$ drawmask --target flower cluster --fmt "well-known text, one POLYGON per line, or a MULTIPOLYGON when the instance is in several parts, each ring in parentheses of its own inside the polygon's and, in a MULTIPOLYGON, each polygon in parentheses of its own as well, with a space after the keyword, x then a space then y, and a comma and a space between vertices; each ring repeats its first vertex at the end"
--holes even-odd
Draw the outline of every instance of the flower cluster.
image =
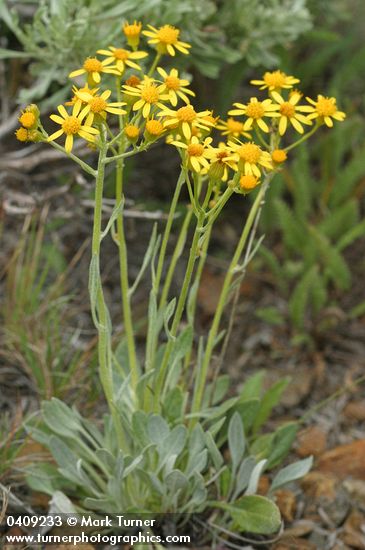
POLYGON ((334 121, 344 121, 345 113, 338 110, 335 98, 320 95, 315 99, 307 98, 303 102, 303 94, 294 88, 300 80, 279 70, 265 73, 260 79, 250 81, 267 97, 252 97, 245 103, 235 102, 226 119, 217 118, 210 109, 198 110, 191 102, 196 94, 190 89, 190 81, 175 68, 167 69, 159 65, 162 57, 189 53, 190 45, 180 40, 180 30, 168 24, 156 28, 150 25, 144 31, 140 22, 123 24, 124 42, 101 50, 84 60, 83 66, 70 73, 70 78, 76 78, 71 99, 57 108, 58 113, 50 115, 51 120, 61 126, 49 136, 39 122, 39 112, 35 105, 28 106, 18 118, 22 126, 15 134, 20 141, 46 140, 52 143, 64 134, 65 138, 64 150, 71 153, 75 138, 80 138, 97 148, 109 141, 121 152, 145 150, 161 136, 179 151, 184 169, 212 182, 226 182, 238 192, 249 192, 260 183, 263 175, 278 169, 287 158, 288 151, 309 137, 322 125, 332 128, 334 121), (286 143, 289 129, 300 134, 298 141, 286 143), (155 50, 154 58, 149 65, 149 46, 155 50), (143 36, 148 39, 145 47, 139 45, 143 36), (212 139, 218 137, 215 145, 212 139), (115 98, 111 99, 114 88, 115 98))

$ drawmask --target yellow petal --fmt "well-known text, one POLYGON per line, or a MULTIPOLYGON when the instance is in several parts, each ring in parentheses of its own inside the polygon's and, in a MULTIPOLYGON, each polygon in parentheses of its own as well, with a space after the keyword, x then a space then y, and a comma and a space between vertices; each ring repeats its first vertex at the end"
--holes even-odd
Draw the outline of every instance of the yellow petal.
POLYGON ((55 140, 63 134, 63 129, 61 129, 51 134, 47 139, 47 141, 53 141, 55 140))
POLYGON ((73 136, 74 135, 71 134, 67 135, 65 143, 65 149, 67 153, 70 153, 72 151, 73 143, 73 136))

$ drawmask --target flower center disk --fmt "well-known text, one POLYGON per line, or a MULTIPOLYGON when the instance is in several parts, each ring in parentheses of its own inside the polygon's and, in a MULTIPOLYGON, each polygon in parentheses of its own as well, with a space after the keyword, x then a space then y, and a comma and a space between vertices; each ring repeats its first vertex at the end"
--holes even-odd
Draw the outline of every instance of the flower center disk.
POLYGON ((169 76, 165 79, 165 83, 168 89, 174 90, 178 90, 180 87, 180 82, 179 78, 171 76, 169 76))
POLYGON ((160 42, 166 44, 175 44, 178 40, 179 35, 180 31, 177 29, 169 25, 165 25, 158 30, 157 37, 160 42))
POLYGON ((243 129, 243 124, 240 122, 233 119, 228 119, 227 124, 227 128, 230 132, 234 133, 237 132, 241 132, 243 129))
POLYGON ((259 161, 261 154, 261 152, 260 147, 252 143, 241 145, 237 151, 240 158, 244 161, 253 164, 257 163, 259 161))
POLYGON ((89 101, 90 109, 93 113, 99 113, 103 111, 104 111, 107 106, 107 105, 106 101, 102 98, 100 97, 96 97, 94 98, 89 101))
POLYGON ((329 116, 333 115, 336 111, 336 102, 328 98, 323 98, 319 100, 318 100, 316 108, 319 115, 322 116, 329 116))
POLYGON ((261 118, 265 113, 265 109, 261 102, 255 102, 253 103, 249 103, 246 108, 246 116, 255 119, 261 118))
POLYGON ((285 102, 280 105, 280 113, 284 116, 291 117, 295 115, 295 106, 288 102, 285 102))
POLYGON ((84 63, 83 68, 88 72, 101 72, 103 67, 101 62, 98 59, 94 58, 88 58, 84 63))
POLYGON ((151 104, 157 102, 159 98, 159 93, 156 87, 154 86, 147 86, 142 90, 141 95, 142 99, 151 104))
POLYGON ((177 117, 180 121, 185 122, 192 122, 195 120, 196 116, 196 112, 193 107, 189 106, 186 106, 179 108, 176 114, 177 117))
POLYGON ((129 57, 129 53, 127 50, 123 49, 117 49, 113 51, 113 55, 116 59, 124 61, 128 59, 129 57))
POLYGON ((76 134, 77 134, 80 129, 81 125, 79 119, 73 116, 71 116, 66 119, 65 120, 62 125, 62 128, 67 135, 76 134))
POLYGON ((190 144, 189 146, 188 144, 187 151, 189 156, 200 156, 203 154, 204 150, 204 149, 203 145, 199 144, 190 144))
POLYGON ((285 83, 285 78, 284 74, 279 71, 276 71, 272 73, 269 72, 264 74, 264 82, 270 87, 281 88, 285 83))

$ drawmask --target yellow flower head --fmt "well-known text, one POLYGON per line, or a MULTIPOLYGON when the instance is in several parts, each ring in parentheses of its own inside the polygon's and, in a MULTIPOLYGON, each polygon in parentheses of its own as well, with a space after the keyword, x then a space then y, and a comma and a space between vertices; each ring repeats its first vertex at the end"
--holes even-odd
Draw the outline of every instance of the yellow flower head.
POLYGON ((28 141, 28 131, 26 128, 22 127, 21 127, 17 129, 15 133, 17 140, 24 142, 28 141))
POLYGON ((302 134, 305 132, 302 124, 310 125, 312 124, 308 117, 302 114, 304 112, 308 112, 308 106, 298 106, 297 104, 301 98, 301 93, 297 92, 291 93, 288 100, 286 100, 277 92, 273 91, 272 94, 273 99, 278 103, 279 109, 277 116, 279 116, 279 133, 282 137, 287 129, 288 121, 293 126, 296 131, 302 134))
POLYGON ((329 127, 333 126, 333 119, 339 121, 343 121, 347 115, 344 112, 338 111, 335 97, 326 97, 322 95, 317 95, 317 101, 307 97, 307 101, 312 105, 307 107, 307 112, 309 112, 308 119, 317 119, 321 123, 325 123, 329 127))
POLYGON ((242 122, 235 119, 230 116, 226 121, 220 120, 216 127, 221 131, 222 136, 228 136, 229 138, 233 138, 246 137, 247 139, 251 139, 251 135, 247 132, 244 131, 244 125, 242 122))
POLYGON ((207 138, 201 143, 196 136, 192 136, 190 142, 186 143, 178 141, 172 141, 171 144, 177 147, 185 150, 186 154, 186 158, 187 166, 193 171, 197 173, 206 173, 209 169, 208 152, 211 146, 212 138, 207 138))
POLYGON ((125 126, 124 131, 125 134, 130 141, 133 142, 137 141, 140 133, 140 129, 135 125, 131 124, 129 124, 125 126))
POLYGON ((151 119, 146 122, 145 133, 147 139, 155 139, 161 136, 166 130, 163 125, 160 121, 153 119, 151 119))
POLYGON ((84 62, 83 67, 72 72, 69 75, 70 78, 76 77, 86 73, 89 85, 93 87, 101 81, 101 74, 106 73, 119 75, 120 74, 116 67, 108 67, 111 61, 105 60, 101 61, 94 57, 88 57, 84 62))
POLYGON ((180 79, 178 73, 177 69, 171 69, 169 74, 162 68, 158 66, 157 71, 163 78, 164 91, 168 92, 170 103, 174 106, 176 106, 180 97, 188 105, 190 101, 186 94, 191 96, 195 96, 194 92, 187 88, 189 85, 189 81, 185 79, 180 79))
POLYGON ((176 128, 181 132, 185 139, 190 140, 195 130, 200 129, 207 131, 215 124, 211 120, 206 117, 211 116, 211 111, 205 110, 207 111, 196 112, 194 108, 191 104, 189 104, 180 108, 175 111, 164 106, 158 115, 159 116, 163 117, 164 126, 168 128, 176 128))
POLYGON ((191 45, 185 42, 179 41, 180 30, 170 25, 165 25, 157 29, 149 24, 149 31, 143 31, 143 34, 150 38, 147 43, 157 47, 156 48, 159 54, 168 54, 175 57, 175 49, 184 54, 188 54, 191 45))
POLYGON ((125 36, 126 36, 128 44, 132 47, 134 48, 138 46, 140 41, 140 36, 142 28, 142 23, 135 20, 132 24, 125 22, 122 29, 125 36))
POLYGON ((20 123, 25 128, 29 129, 36 126, 38 121, 37 120, 36 116, 31 112, 23 111, 21 115, 18 119, 20 123))
POLYGON ((269 132, 269 127, 263 119, 263 117, 273 117, 278 116, 276 112, 278 110, 278 106, 274 104, 271 99, 265 99, 264 101, 260 101, 254 96, 246 105, 239 103, 234 103, 235 109, 229 110, 228 115, 244 115, 248 117, 243 126, 243 131, 251 130, 254 125, 256 125, 265 132, 269 132))
POLYGON ((271 72, 267 72, 263 75, 262 80, 251 80, 251 84, 258 86, 260 86, 260 90, 268 89, 270 92, 275 91, 279 91, 282 89, 290 89, 296 84, 300 82, 300 80, 292 76, 288 76, 283 71, 278 70, 271 72))
POLYGON ((136 75, 132 74, 125 82, 125 85, 131 87, 137 87, 140 83, 141 85, 141 79, 136 75))
POLYGON ((121 107, 127 104, 124 102, 114 102, 108 103, 107 101, 111 94, 111 90, 106 90, 100 95, 94 95, 88 92, 82 92, 80 91, 76 92, 76 96, 86 105, 84 111, 88 114, 85 123, 87 126, 91 126, 95 117, 100 117, 105 120, 108 113, 119 115, 123 115, 127 113, 121 107))
POLYGON ((107 65, 114 63, 113 67, 115 66, 119 72, 121 76, 127 68, 133 68, 137 70, 141 70, 141 67, 134 61, 137 60, 142 59, 148 56, 148 53, 143 51, 130 51, 126 49, 121 48, 117 48, 110 46, 108 50, 102 49, 97 51, 97 53, 107 57, 104 61, 107 65))
POLYGON ((83 120, 87 114, 88 110, 86 106, 80 113, 81 103, 76 103, 73 108, 71 116, 69 115, 63 105, 57 107, 59 115, 53 114, 49 117, 55 122, 61 126, 61 128, 48 137, 47 141, 53 141, 63 134, 66 134, 65 149, 69 154, 72 150, 74 137, 78 136, 90 142, 94 142, 95 136, 99 133, 98 130, 90 126, 84 124, 83 120))
POLYGON ((237 171, 237 164, 232 158, 232 150, 227 144, 223 143, 219 143, 217 148, 209 148, 206 154, 207 158, 209 159, 211 164, 210 166, 209 173, 212 179, 222 180, 224 182, 228 180, 229 168, 237 171))
POLYGON ((130 96, 138 98, 133 105, 133 110, 136 111, 142 109, 142 114, 144 118, 148 118, 152 110, 156 107, 164 107, 163 103, 160 102, 169 100, 169 96, 163 92, 163 85, 158 85, 153 79, 145 78, 146 79, 136 86, 124 85, 123 89, 126 96, 130 96))
POLYGON ((272 159, 275 164, 280 164, 286 161, 287 159, 287 154, 285 150, 279 149, 274 149, 276 150, 272 151, 271 156, 272 159))
POLYGON ((253 175, 242 175, 240 179, 239 183, 241 190, 245 193, 249 192, 260 184, 260 178, 253 175))
POLYGON ((260 167, 266 168, 268 170, 272 170, 273 168, 271 156, 268 152, 262 150, 260 146, 253 142, 243 143, 238 141, 236 142, 228 142, 228 145, 231 149, 232 153, 228 160, 232 160, 237 164, 240 171, 245 175, 260 177, 261 173, 260 167))

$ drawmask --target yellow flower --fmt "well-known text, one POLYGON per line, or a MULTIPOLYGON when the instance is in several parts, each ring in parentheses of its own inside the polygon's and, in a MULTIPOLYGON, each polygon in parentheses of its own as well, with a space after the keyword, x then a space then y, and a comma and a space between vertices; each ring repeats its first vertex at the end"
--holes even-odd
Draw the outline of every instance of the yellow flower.
POLYGON ((279 91, 282 89, 290 89, 296 84, 300 82, 300 80, 292 76, 288 76, 283 71, 278 70, 271 72, 265 72, 261 80, 251 80, 251 84, 255 85, 260 86, 260 90, 268 89, 270 91, 279 91))
POLYGON ((128 44, 132 47, 134 48, 138 46, 140 41, 140 36, 142 28, 142 23, 135 20, 133 24, 129 24, 128 22, 125 22, 123 26, 123 32, 127 39, 128 44))
POLYGON ((154 119, 151 119, 146 122, 146 128, 145 126, 147 140, 148 139, 155 139, 160 136, 165 132, 165 128, 161 122, 154 119))
POLYGON ((125 82, 125 85, 128 86, 132 87, 136 87, 141 83, 141 79, 136 75, 132 74, 125 82))
POLYGON ((23 127, 29 129, 37 125, 37 119, 34 113, 30 112, 24 111, 18 119, 18 120, 23 127))
POLYGON ((22 127, 21 127, 17 129, 15 133, 16 137, 19 141, 24 142, 28 141, 28 131, 26 128, 22 127))
POLYGON ((275 164, 280 164, 286 161, 287 157, 287 154, 285 150, 279 149, 274 149, 276 150, 272 151, 271 156, 272 159, 275 164))
POLYGON ((184 79, 180 79, 178 73, 177 69, 171 69, 169 74, 162 68, 158 66, 157 70, 164 80, 165 91, 169 94, 169 98, 172 105, 176 106, 180 97, 188 105, 190 101, 186 94, 193 96, 196 94, 185 86, 189 86, 189 81, 184 79))
POLYGON ((260 184, 260 182, 259 178, 253 175, 242 175, 239 182, 241 190, 245 192, 249 192, 250 191, 260 184))
POLYGON ((96 129, 90 126, 83 124, 83 120, 87 113, 87 108, 85 108, 80 112, 81 105, 77 102, 73 108, 71 116, 68 114, 64 106, 60 104, 57 108, 60 115, 53 114, 49 117, 56 123, 61 125, 61 128, 48 137, 47 141, 53 141, 63 134, 66 134, 65 149, 69 154, 72 150, 74 137, 78 136, 90 142, 94 142, 95 135, 99 133, 96 129))
POLYGON ((185 139, 189 140, 193 134, 194 130, 201 129, 207 131, 215 124, 205 117, 211 116, 211 111, 207 110, 206 111, 196 112, 192 105, 189 104, 182 107, 175 111, 164 106, 162 106, 162 111, 160 111, 158 115, 164 118, 163 122, 165 127, 169 127, 176 128, 181 131, 185 139))
POLYGON ((110 46, 108 50, 101 49, 96 52, 99 54, 108 57, 104 60, 108 66, 109 65, 114 62, 116 67, 120 74, 123 74, 127 67, 133 68, 137 70, 142 70, 138 64, 133 61, 142 59, 148 56, 148 53, 143 51, 130 51, 126 49, 121 48, 117 48, 110 46))
POLYGON ((84 110, 88 115, 85 121, 86 126, 91 126, 94 120, 95 116, 99 115, 104 119, 106 119, 107 113, 110 113, 118 115, 123 115, 127 113, 121 107, 127 103, 123 102, 116 102, 108 103, 107 100, 111 94, 111 90, 105 90, 100 96, 92 94, 88 92, 82 92, 80 91, 76 92, 77 97, 83 102, 87 104, 84 110))
POLYGON ((300 113, 308 112, 308 106, 298 106, 297 104, 301 98, 301 94, 298 92, 291 93, 287 101, 277 92, 273 91, 272 96, 279 105, 279 133, 282 137, 287 130, 288 120, 296 131, 302 134, 305 132, 302 124, 310 125, 312 124, 308 117, 300 113))
POLYGON ((322 95, 317 95, 317 101, 307 97, 306 100, 314 106, 307 106, 307 112, 309 112, 308 119, 318 119, 319 122, 324 123, 329 127, 333 126, 333 119, 339 121, 343 121, 347 115, 344 112, 338 111, 335 97, 326 97, 322 95))
POLYGON ((238 138, 242 136, 251 139, 251 135, 243 129, 244 125, 243 123, 231 117, 226 120, 228 121, 220 120, 216 127, 219 130, 221 130, 221 134, 230 138, 238 138))
POLYGON ((139 136, 140 130, 137 126, 132 124, 129 124, 125 126, 124 131, 125 134, 129 140, 133 142, 137 141, 137 140, 139 136))
POLYGON ((77 92, 87 93, 92 95, 96 95, 99 89, 100 88, 90 88, 87 83, 84 87, 78 88, 77 86, 73 86, 72 89, 74 95, 73 96, 70 101, 64 103, 68 106, 73 106, 77 101, 81 101, 82 103, 86 103, 81 100, 76 96, 77 92))
POLYGON ((138 99, 132 107, 134 111, 142 109, 142 114, 144 118, 149 117, 152 109, 157 106, 161 108, 165 106, 161 102, 169 99, 168 95, 163 93, 163 85, 157 85, 152 78, 144 78, 146 79, 136 86, 130 86, 126 85, 123 87, 124 91, 127 96, 137 97, 138 99))
POLYGON ((158 29, 148 24, 150 31, 143 31, 143 34, 150 38, 147 43, 156 46, 158 53, 163 54, 167 53, 172 56, 175 56, 175 48, 183 54, 188 54, 191 45, 185 42, 179 41, 180 30, 170 25, 164 25, 158 29))
POLYGON ((255 176, 259 179, 261 175, 260 166, 269 170, 273 170, 271 155, 267 152, 262 150, 260 146, 252 142, 245 143, 239 142, 228 142, 228 145, 231 149, 233 154, 227 160, 232 160, 238 164, 238 167, 244 175, 255 176))
POLYGON ((260 101, 254 96, 247 105, 239 103, 234 103, 234 106, 238 109, 233 109, 227 113, 230 115, 244 115, 248 117, 243 126, 244 131, 251 130, 254 124, 257 124, 259 128, 265 132, 269 132, 269 128, 263 118, 264 117, 273 117, 278 116, 276 112, 278 110, 278 106, 272 103, 272 99, 265 99, 264 101, 260 101))
POLYGON ((70 78, 76 77, 83 74, 87 74, 88 79, 88 83, 92 86, 96 84, 100 83, 102 73, 114 74, 119 75, 119 71, 114 67, 107 67, 111 62, 107 60, 100 61, 95 57, 88 57, 84 62, 83 67, 72 72, 69 75, 70 78))
POLYGON ((210 161, 211 165, 209 171, 210 176, 214 179, 218 179, 223 181, 227 181, 229 172, 229 168, 237 171, 237 164, 232 158, 232 151, 228 145, 222 142, 218 144, 218 147, 214 148, 213 147, 208 149, 206 155, 210 161))
POLYGON ((193 136, 188 144, 186 143, 178 141, 172 141, 171 144, 186 151, 186 157, 187 163, 189 168, 195 172, 200 173, 207 173, 209 166, 208 158, 210 146, 213 138, 207 138, 201 143, 197 137, 193 136))

